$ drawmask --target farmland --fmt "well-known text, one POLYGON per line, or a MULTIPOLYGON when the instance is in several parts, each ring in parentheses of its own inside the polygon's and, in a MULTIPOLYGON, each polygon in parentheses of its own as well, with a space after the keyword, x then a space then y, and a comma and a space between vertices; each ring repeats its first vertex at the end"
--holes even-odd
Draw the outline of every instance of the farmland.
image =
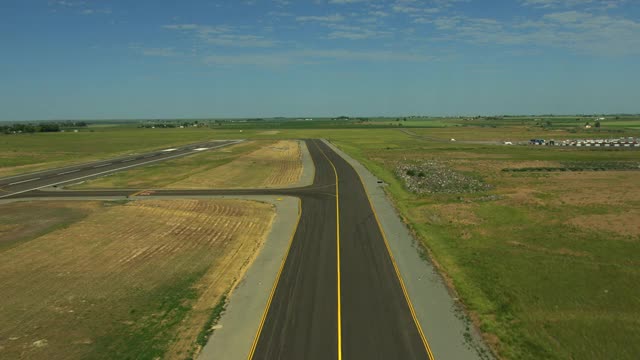
POLYGON ((0 285, 5 295, 0 301, 0 350, 3 358, 72 359, 155 358, 161 356, 172 358, 187 358, 197 350, 196 340, 221 298, 241 275, 264 240, 274 215, 271 205, 243 200, 149 200, 133 202, 66 201, 0 204, 0 224, 15 223, 19 217, 38 215, 39 230, 31 233, 3 227, 0 237, 4 246, 0 247, 0 285))
MULTIPOLYGON (((213 139, 246 138, 252 140, 220 151, 213 151, 139 169, 121 173, 86 183, 80 187, 224 187, 237 182, 239 174, 251 173, 243 186, 259 186, 251 178, 265 172, 251 165, 270 159, 256 160, 262 149, 283 148, 279 140, 299 138, 326 138, 357 159, 386 183, 386 189, 401 215, 420 241, 489 343, 502 359, 598 359, 602 358, 633 359, 640 351, 640 291, 636 284, 640 283, 638 256, 640 252, 640 171, 636 171, 640 156, 638 150, 557 148, 542 146, 505 146, 496 144, 505 141, 526 141, 532 138, 611 138, 640 135, 640 121, 635 118, 606 121, 598 131, 583 129, 584 121, 569 117, 551 117, 552 126, 541 126, 547 119, 518 118, 500 119, 439 119, 435 122, 425 119, 395 122, 383 119, 331 129, 324 121, 318 128, 310 124, 292 126, 243 123, 226 124, 217 129, 135 129, 118 127, 95 130, 101 137, 118 139, 123 147, 132 144, 137 134, 143 135, 148 143, 161 144, 163 139, 213 139), (443 191, 415 187, 448 184, 443 191), (407 182, 405 174, 415 166, 414 182, 407 182), (224 179, 209 179, 219 169, 224 169, 224 179)), ((9 211, 17 220, 0 222, 5 231, 0 238, 0 249, 16 250, 39 239, 41 232, 68 231, 76 226, 68 224, 93 218, 92 205, 69 210, 68 220, 45 222, 38 228, 15 231, 23 240, 9 238, 15 222, 26 222, 28 217, 9 211)), ((24 153, 45 154, 44 146, 33 143, 20 148, 24 153)), ((111 153, 110 144, 97 142, 95 155, 111 153)), ((72 136, 95 136, 88 132, 72 136)), ((184 286, 178 280, 171 286, 184 286)), ((46 139, 44 133, 33 138, 46 139)))
POLYGON ((196 155, 156 164, 150 166, 118 173, 84 183, 75 187, 80 189, 101 188, 172 188, 191 189, 214 188, 271 187, 277 187, 295 184, 302 174, 301 151, 298 141, 289 141, 257 140, 218 150, 204 152, 196 155))
POLYGON ((426 117, 412 118, 367 118, 365 122, 360 118, 341 121, 322 119, 315 121, 298 121, 290 119, 268 121, 230 120, 217 122, 210 120, 207 127, 198 128, 166 129, 136 128, 135 122, 93 123, 79 132, 0 135, 0 176, 3 176, 107 158, 134 152, 142 152, 171 147, 187 143, 215 139, 255 138, 260 139, 285 139, 311 137, 324 137, 337 132, 352 133, 357 130, 371 130, 408 128, 421 135, 425 134, 444 140, 452 138, 474 140, 526 140, 536 137, 572 138, 594 136, 614 137, 624 135, 631 136, 640 134, 640 118, 636 116, 618 116, 602 121, 602 129, 586 131, 581 127, 588 121, 594 122, 592 117, 543 116, 539 117, 472 118, 430 118, 426 117), (547 121, 553 125, 545 128, 547 121))

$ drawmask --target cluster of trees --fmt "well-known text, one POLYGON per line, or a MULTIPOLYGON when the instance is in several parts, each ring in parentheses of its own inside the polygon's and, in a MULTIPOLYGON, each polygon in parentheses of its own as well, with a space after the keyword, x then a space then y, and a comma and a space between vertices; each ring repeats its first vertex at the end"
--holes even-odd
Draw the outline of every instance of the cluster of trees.
POLYGON ((27 123, 17 123, 4 125, 0 125, 0 132, 7 134, 32 133, 41 132, 59 132, 66 128, 70 128, 87 127, 87 123, 83 121, 65 121, 63 122, 45 122, 37 124, 27 123))
POLYGON ((201 125, 198 120, 191 122, 178 122, 174 121, 170 122, 152 122, 140 124, 138 127, 141 128, 177 128, 181 126, 184 127, 188 127, 199 126, 201 125))

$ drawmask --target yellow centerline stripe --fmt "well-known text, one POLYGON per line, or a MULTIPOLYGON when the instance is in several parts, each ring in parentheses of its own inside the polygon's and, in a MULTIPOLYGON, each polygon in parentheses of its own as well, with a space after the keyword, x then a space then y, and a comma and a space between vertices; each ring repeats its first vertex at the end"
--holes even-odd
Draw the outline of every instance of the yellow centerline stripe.
POLYGON ((338 173, 335 166, 322 149, 314 142, 315 145, 331 165, 334 171, 336 182, 335 186, 336 196, 336 237, 337 275, 337 320, 338 360, 342 360, 342 339, 341 316, 341 290, 340 257, 340 230, 339 207, 339 180, 338 173))
POLYGON ((360 174, 349 164, 357 175, 364 189, 378 227, 382 236, 396 274, 398 279, 406 301, 410 310, 411 315, 419 333, 424 346, 428 354, 430 360, 435 360, 429 344, 421 326, 417 318, 414 307, 410 299, 403 280, 393 255, 387 238, 380 222, 376 211, 374 207, 369 193, 360 174))
POLYGON ((251 360, 253 358, 264 324, 272 302, 274 294, 278 284, 285 264, 287 259, 296 233, 298 228, 302 213, 302 203, 300 198, 298 198, 298 205, 299 207, 298 216, 294 230, 293 234, 291 235, 286 253, 282 261, 275 280, 270 293, 266 306, 261 319, 259 327, 253 341, 251 349, 247 359, 251 360))

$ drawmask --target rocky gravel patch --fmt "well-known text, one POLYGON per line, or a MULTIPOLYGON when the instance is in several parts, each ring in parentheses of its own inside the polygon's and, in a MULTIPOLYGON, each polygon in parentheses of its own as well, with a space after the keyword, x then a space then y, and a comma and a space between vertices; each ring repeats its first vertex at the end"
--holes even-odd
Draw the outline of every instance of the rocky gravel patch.
POLYGON ((491 185, 473 177, 464 174, 453 169, 445 163, 433 160, 414 163, 401 163, 396 166, 395 173, 399 178, 403 180, 407 189, 415 193, 473 193, 482 192, 491 189, 491 185))

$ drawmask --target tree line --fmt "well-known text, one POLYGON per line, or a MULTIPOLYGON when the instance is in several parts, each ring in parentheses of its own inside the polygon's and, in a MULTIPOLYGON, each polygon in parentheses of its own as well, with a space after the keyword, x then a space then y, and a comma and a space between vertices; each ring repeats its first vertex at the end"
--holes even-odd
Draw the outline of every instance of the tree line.
POLYGON ((47 122, 35 124, 31 123, 19 123, 0 125, 0 132, 4 134, 36 133, 53 132, 59 132, 67 128, 71 128, 88 127, 87 123, 83 121, 66 121, 62 122, 47 122))

